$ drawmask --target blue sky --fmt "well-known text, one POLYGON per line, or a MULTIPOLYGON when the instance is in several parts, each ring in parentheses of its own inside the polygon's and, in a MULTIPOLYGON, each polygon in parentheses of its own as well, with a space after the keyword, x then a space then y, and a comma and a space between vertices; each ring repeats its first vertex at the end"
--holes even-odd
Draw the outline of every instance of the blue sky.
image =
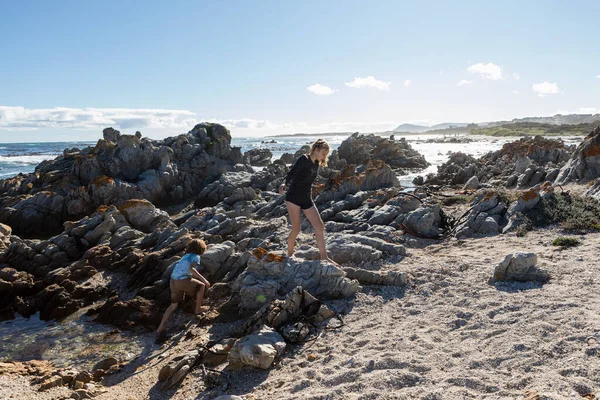
POLYGON ((195 122, 207 120, 222 122, 238 136, 275 134, 287 132, 380 131, 395 128, 399 123, 475 122, 576 112, 600 112, 600 56, 598 52, 600 4, 596 2, 534 1, 403 2, 399 1, 101 1, 0 1, 0 142, 96 139, 104 126, 112 126, 128 133, 138 130, 151 137, 162 137, 189 131, 195 122))

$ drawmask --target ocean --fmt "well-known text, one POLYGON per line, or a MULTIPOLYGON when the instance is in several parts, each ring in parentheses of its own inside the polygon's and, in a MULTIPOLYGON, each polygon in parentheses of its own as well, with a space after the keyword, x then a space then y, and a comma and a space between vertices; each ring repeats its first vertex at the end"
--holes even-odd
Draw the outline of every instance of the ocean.
MULTIPOLYGON (((437 166, 448 160, 449 153, 460 151, 478 157, 501 148, 504 143, 519 139, 517 138, 470 137, 474 141, 467 143, 432 143, 427 141, 433 139, 444 139, 443 135, 422 134, 404 136, 414 149, 420 152, 431 165, 425 170, 407 175, 399 176, 400 182, 405 186, 412 186, 412 179, 417 175, 424 175, 437 172, 437 166)), ((0 179, 8 178, 21 173, 29 173, 34 171, 36 166, 42 161, 54 158, 61 154, 65 148, 94 146, 96 141, 91 142, 60 142, 0 144, 0 179)), ((256 148, 269 148, 273 154, 273 160, 280 158, 283 153, 295 153, 301 146, 312 143, 318 138, 322 138, 328 141, 332 148, 336 149, 348 137, 343 135, 330 135, 325 134, 311 136, 236 137, 232 138, 232 146, 239 146, 243 152, 256 148)), ((566 144, 578 144, 583 137, 563 137, 566 144)), ((396 135, 396 140, 403 136, 396 135)))

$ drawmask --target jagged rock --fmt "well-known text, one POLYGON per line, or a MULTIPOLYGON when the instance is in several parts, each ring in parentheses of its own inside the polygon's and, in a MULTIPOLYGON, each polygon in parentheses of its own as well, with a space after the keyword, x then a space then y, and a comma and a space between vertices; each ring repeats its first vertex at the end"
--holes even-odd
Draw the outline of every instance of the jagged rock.
POLYGON ((153 329, 159 325, 164 310, 158 309, 153 302, 138 296, 133 299, 126 301, 120 301, 118 296, 111 297, 101 306, 94 312, 97 312, 96 321, 103 323, 109 323, 126 329, 130 329, 136 327, 143 327, 153 329))
POLYGON ((197 350, 192 350, 185 354, 176 357, 170 360, 167 364, 163 366, 159 372, 158 380, 164 383, 160 386, 162 390, 167 390, 182 380, 195 365, 203 355, 197 350))
POLYGON ((519 282, 535 281, 545 283, 551 278, 546 271, 541 270, 536 267, 537 257, 534 253, 530 253, 516 252, 517 253, 507 255, 494 269, 494 274, 490 281, 490 282, 503 281, 521 281, 519 282))
POLYGON ((598 179, 583 195, 588 196, 600 201, 600 179, 598 179))
POLYGON ((301 322, 298 322, 284 326, 281 330, 281 334, 287 343, 299 343, 303 341, 310 332, 310 329, 307 323, 301 322))
POLYGON ((52 376, 43 381, 40 386, 39 391, 44 391, 48 390, 52 388, 58 387, 63 385, 63 378, 57 375, 56 376, 52 376))
POLYGON ((343 268, 346 273, 348 278, 357 280, 362 284, 367 284, 391 286, 402 286, 407 284, 407 276, 406 272, 396 271, 389 271, 385 273, 377 271, 370 271, 357 268, 345 267, 343 268))
POLYGON ((240 149, 230 147, 231 136, 225 128, 218 124, 198 124, 187 134, 158 141, 153 141, 140 135, 124 135, 112 129, 104 130, 105 139, 99 140, 95 147, 81 150, 72 149, 52 160, 42 162, 32 174, 0 181, 0 222, 6 223, 19 235, 55 234, 60 231, 63 222, 88 215, 101 205, 119 205, 130 199, 145 199, 156 204, 182 201, 196 195, 203 187, 225 172, 232 171, 242 159, 240 149))
POLYGON ((263 326, 267 326, 279 330, 285 325, 293 324, 301 318, 304 320, 314 316, 321 311, 322 303, 299 285, 289 293, 284 300, 276 299, 265 305, 247 320, 243 327, 244 334, 249 334, 259 329, 263 326))
POLYGON ((347 166, 346 168, 333 178, 327 184, 314 200, 316 204, 321 204, 328 201, 345 199, 350 194, 355 194, 361 191, 365 191, 390 187, 398 186, 399 182, 396 175, 387 164, 381 161, 369 161, 369 162, 356 168, 352 165, 347 166))
POLYGON ((502 200, 498 192, 494 191, 484 191, 479 191, 472 202, 472 208, 466 219, 456 230, 455 237, 460 238, 467 237, 476 234, 496 234, 500 232, 500 223, 506 214, 507 206, 502 200))
POLYGON ((89 391, 85 389, 76 389, 72 394, 70 398, 76 400, 93 399, 95 396, 89 391))
POLYGON ((600 126, 597 126, 591 133, 586 136, 581 144, 577 148, 573 154, 567 165, 562 168, 556 180, 556 184, 565 184, 573 181, 582 182, 586 182, 600 177, 600 126))
POLYGON ((352 135, 343 141, 337 150, 340 158, 345 160, 350 164, 363 164, 371 160, 381 160, 390 166, 409 169, 420 169, 425 168, 430 165, 425 158, 410 146, 405 139, 395 140, 374 135, 375 134, 363 135, 357 132, 352 135))
POLYGON ((142 238, 145 236, 143 232, 139 231, 128 226, 123 226, 115 231, 115 233, 111 236, 109 244, 112 249, 115 249, 124 243, 130 241, 134 241, 142 238))
POLYGON ((252 149, 244 153, 243 158, 244 162, 253 166, 266 166, 271 163, 272 153, 269 149, 263 149, 259 148, 257 149, 252 149))
POLYGON ((439 204, 435 204, 432 206, 423 206, 405 215, 400 216, 397 222, 402 224, 412 232, 427 236, 435 236, 441 233, 440 225, 441 223, 441 208, 439 204))
POLYGON ((514 171, 517 174, 523 174, 531 164, 531 160, 525 155, 520 155, 515 162, 515 166, 514 171))
POLYGON ((221 175, 219 179, 205 187, 200 193, 196 201, 196 205, 209 206, 213 206, 224 200, 229 199, 228 203, 232 204, 239 200, 252 200, 257 197, 253 189, 249 187, 252 174, 245 172, 229 172, 221 175))
POLYGON ((478 179, 477 176, 472 176, 465 184, 463 187, 463 190, 476 189, 478 189, 480 184, 478 179))
POLYGON ((0 223, 0 253, 4 252, 8 247, 10 244, 10 235, 11 237, 12 230, 9 226, 0 223))
POLYGON ((264 327, 256 333, 243 337, 237 341, 228 356, 229 364, 231 368, 240 368, 247 366, 264 369, 268 369, 273 363, 276 357, 282 354, 286 346, 285 342, 281 335, 269 327, 264 327))
POLYGON ((227 259, 233 254, 235 247, 235 243, 231 241, 226 241, 219 244, 211 245, 201 257, 201 265, 200 272, 204 274, 205 273, 210 277, 216 277, 218 272, 220 277, 224 276, 229 271, 219 271, 227 259))
POLYGON ((108 370, 114 365, 118 365, 118 361, 116 358, 112 357, 105 358, 107 359, 102 360, 95 364, 92 370, 108 370))
POLYGON ((293 157, 294 159, 294 160, 305 154, 309 154, 311 146, 309 145, 303 145, 300 149, 295 152, 293 157))
POLYGON ((214 345, 209 348, 204 354, 202 358, 202 363, 209 366, 213 367, 221 364, 226 361, 227 361, 228 355, 231 350, 237 339, 231 338, 226 338, 228 339, 223 339, 214 345))
POLYGON ((253 174, 250 181, 250 185, 252 188, 269 191, 276 191, 284 179, 289 170, 287 166, 279 163, 274 163, 269 165, 264 169, 253 174))
POLYGON ((121 135, 119 131, 114 129, 111 127, 103 129, 103 136, 104 140, 109 141, 115 143, 117 142, 121 135))
POLYGON ((135 200, 128 200, 119 207, 119 212, 124 215, 133 228, 147 233, 157 228, 161 229, 170 228, 176 228, 175 224, 171 222, 169 215, 165 212, 157 208, 150 202, 146 200, 135 200))
POLYGON ((293 164, 295 160, 294 155, 290 153, 285 153, 279 158, 286 164, 293 164))
POLYGON ((490 183, 495 184, 499 181, 504 182, 506 187, 511 187, 518 183, 520 188, 533 186, 545 179, 549 181, 548 171, 553 170, 567 161, 573 149, 565 146, 562 140, 547 139, 541 136, 530 137, 525 138, 504 144, 500 150, 486 154, 478 159, 460 152, 451 154, 447 162, 439 166, 437 175, 428 175, 426 183, 431 184, 450 184, 455 185, 464 184, 470 179, 476 176, 480 183, 490 183))
POLYGON ((297 286, 301 286, 315 296, 333 298, 349 297, 356 293, 359 287, 358 282, 347 279, 344 272, 330 263, 318 260, 308 261, 291 258, 286 259, 262 249, 255 249, 248 261, 248 266, 236 280, 233 286, 233 291, 239 293, 240 299, 240 305, 241 309, 256 310, 271 300, 279 297, 278 293, 287 293, 297 286))

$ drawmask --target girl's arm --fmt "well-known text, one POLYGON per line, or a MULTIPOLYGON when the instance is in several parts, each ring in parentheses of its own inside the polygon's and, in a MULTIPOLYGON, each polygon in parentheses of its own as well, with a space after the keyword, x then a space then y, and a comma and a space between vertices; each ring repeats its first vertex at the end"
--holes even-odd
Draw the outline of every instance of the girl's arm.
POLYGON ((302 156, 298 158, 293 166, 286 176, 285 179, 284 183, 281 184, 281 186, 285 186, 289 184, 299 173, 303 168, 305 163, 304 160, 305 158, 306 157, 302 156))

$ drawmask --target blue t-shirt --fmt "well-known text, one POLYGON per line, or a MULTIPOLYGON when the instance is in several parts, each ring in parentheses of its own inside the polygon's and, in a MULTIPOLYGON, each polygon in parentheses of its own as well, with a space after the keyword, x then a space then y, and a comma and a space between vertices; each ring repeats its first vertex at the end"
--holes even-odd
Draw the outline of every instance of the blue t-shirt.
POLYGON ((192 277, 191 270, 192 264, 200 265, 200 256, 196 254, 192 253, 188 253, 183 256, 177 263, 172 271, 171 278, 177 280, 186 279, 192 277))

